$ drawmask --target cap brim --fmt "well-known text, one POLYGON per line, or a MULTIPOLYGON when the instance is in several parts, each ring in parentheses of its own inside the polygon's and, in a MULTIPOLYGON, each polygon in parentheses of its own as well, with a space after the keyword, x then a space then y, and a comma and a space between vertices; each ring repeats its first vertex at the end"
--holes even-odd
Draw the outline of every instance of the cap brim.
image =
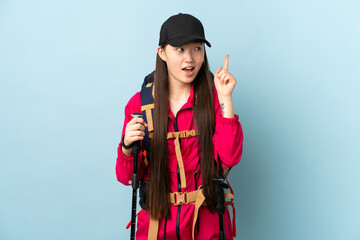
POLYGON ((211 45, 207 40, 200 36, 196 35, 186 35, 188 36, 183 36, 174 38, 167 41, 167 43, 174 47, 178 47, 183 45, 191 41, 198 40, 203 41, 209 47, 211 47, 211 45))

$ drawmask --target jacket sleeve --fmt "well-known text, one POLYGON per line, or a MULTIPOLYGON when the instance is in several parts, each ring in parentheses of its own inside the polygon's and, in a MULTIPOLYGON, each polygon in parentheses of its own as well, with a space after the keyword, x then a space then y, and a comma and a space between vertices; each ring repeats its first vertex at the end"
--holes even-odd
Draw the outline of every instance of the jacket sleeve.
POLYGON ((237 164, 240 160, 242 154, 243 140, 243 134, 241 125, 239 121, 239 116, 237 115, 233 118, 224 118, 221 114, 221 110, 216 90, 214 86, 214 94, 215 116, 215 132, 213 136, 214 152, 214 156, 217 162, 218 154, 222 163, 222 168, 228 168, 232 167, 237 164))
MULTIPOLYGON (((118 151, 116 163, 116 172, 117 180, 125 185, 130 185, 129 182, 132 178, 134 156, 129 157, 125 156, 122 151, 122 141, 121 143, 122 138, 125 133, 126 126, 132 118, 131 113, 136 112, 141 112, 141 107, 140 92, 138 92, 130 99, 125 108, 125 115, 123 128, 120 143, 118 147, 118 151)), ((145 166, 144 163, 142 150, 139 155, 139 168, 138 172, 139 176, 139 179, 141 179, 144 173, 145 166)))

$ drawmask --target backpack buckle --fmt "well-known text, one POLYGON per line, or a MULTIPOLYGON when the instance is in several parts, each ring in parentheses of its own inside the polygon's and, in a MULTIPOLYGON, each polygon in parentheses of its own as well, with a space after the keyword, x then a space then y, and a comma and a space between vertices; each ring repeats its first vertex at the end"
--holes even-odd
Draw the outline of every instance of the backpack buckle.
POLYGON ((179 192, 177 193, 175 193, 174 197, 175 202, 174 204, 175 206, 187 204, 187 195, 185 191, 185 193, 179 192))

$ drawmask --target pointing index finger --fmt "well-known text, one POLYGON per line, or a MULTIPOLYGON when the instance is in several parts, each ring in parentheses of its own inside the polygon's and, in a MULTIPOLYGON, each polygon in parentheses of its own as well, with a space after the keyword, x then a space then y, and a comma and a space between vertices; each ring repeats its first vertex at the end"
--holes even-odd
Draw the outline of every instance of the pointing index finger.
POLYGON ((227 72, 228 68, 229 55, 226 55, 224 62, 224 68, 227 72))

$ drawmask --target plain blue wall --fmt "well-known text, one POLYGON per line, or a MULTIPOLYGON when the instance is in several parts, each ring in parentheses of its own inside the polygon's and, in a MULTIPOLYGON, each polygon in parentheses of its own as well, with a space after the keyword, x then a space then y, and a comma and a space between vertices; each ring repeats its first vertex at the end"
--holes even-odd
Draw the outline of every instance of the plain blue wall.
POLYGON ((353 0, 331 1, 317 0, 234 1, 230 2, 210 1, 107 1, 93 0, 87 1, 1 0, 0 8, 0 240, 128 239, 130 232, 124 228, 130 218, 131 188, 124 187, 116 181, 114 166, 122 127, 124 107, 129 98, 139 89, 144 76, 154 69, 155 54, 160 26, 169 16, 181 12, 192 13, 202 21, 212 48, 206 50, 213 71, 221 65, 226 54, 230 54, 229 70, 237 77, 238 83, 234 92, 235 110, 240 117, 245 137, 243 158, 230 177, 236 192, 238 239, 253 240, 302 240, 306 239, 349 240, 360 239, 359 149, 360 35, 360 2, 353 0))

